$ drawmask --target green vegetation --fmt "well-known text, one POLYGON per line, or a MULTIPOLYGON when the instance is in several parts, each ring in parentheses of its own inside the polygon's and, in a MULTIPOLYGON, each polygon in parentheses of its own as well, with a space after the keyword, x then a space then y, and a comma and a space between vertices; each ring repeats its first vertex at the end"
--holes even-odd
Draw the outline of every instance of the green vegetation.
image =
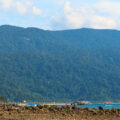
POLYGON ((101 30, 85 29, 62 31, 44 31, 39 29, 33 28, 22 28, 10 26, 1 26, 0 29, 0 96, 4 95, 11 101, 21 101, 25 100, 38 101, 66 101, 82 99, 86 100, 95 101, 103 101, 108 100, 119 101, 120 97, 120 32, 113 30, 101 30))
POLYGON ((5 102, 6 102, 6 98, 4 96, 0 96, 0 101, 5 102))

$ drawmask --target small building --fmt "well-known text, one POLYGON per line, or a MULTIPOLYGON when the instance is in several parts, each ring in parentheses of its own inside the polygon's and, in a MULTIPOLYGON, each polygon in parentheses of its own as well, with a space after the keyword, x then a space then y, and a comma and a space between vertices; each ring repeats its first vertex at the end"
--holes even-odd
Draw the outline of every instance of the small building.
POLYGON ((110 101, 106 101, 108 102, 104 102, 104 104, 114 104, 110 101))
POLYGON ((75 102, 74 102, 70 105, 81 105, 90 104, 90 102, 88 101, 77 101, 75 102))

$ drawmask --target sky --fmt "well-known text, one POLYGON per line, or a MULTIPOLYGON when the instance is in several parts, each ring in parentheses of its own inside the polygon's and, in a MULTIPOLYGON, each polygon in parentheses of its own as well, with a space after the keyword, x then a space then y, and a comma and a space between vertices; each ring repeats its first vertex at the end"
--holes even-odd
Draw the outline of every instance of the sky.
POLYGON ((72 29, 85 28, 106 29, 116 29, 120 30, 120 0, 0 0, 0 25, 3 25, 7 24, 16 26, 27 27, 35 27, 47 30, 57 30, 72 29))

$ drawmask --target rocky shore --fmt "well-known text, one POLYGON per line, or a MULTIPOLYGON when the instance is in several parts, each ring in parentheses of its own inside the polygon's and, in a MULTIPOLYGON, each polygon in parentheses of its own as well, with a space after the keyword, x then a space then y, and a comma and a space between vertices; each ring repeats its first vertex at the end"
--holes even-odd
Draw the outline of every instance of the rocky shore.
POLYGON ((120 109, 115 109, 115 108, 108 110, 106 110, 101 107, 99 107, 99 109, 82 108, 78 108, 69 106, 60 107, 52 106, 43 105, 33 106, 27 107, 29 106, 19 106, 15 104, 3 104, 5 105, 0 105, 0 120, 120 120, 120 109))

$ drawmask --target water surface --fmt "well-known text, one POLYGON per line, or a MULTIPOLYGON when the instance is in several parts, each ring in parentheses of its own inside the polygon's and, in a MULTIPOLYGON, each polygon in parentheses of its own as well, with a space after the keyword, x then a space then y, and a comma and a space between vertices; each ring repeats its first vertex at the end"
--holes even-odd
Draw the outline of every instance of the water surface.
MULTIPOLYGON (((120 104, 86 104, 84 105, 78 105, 75 107, 81 108, 79 107, 86 108, 94 108, 98 109, 100 106, 104 108, 105 109, 112 109, 113 108, 120 109, 120 104)), ((39 103, 29 103, 31 104, 27 104, 27 106, 35 106, 41 104, 39 103)), ((53 105, 56 106, 61 107, 66 105, 53 105)))

